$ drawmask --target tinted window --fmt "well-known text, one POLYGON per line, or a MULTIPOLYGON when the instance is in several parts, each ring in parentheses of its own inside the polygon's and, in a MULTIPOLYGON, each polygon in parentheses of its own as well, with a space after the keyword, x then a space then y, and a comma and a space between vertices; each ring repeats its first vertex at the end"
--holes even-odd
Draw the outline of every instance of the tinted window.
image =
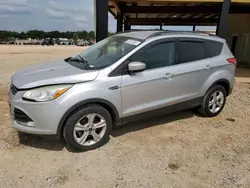
POLYGON ((179 46, 179 63, 183 63, 195 61, 205 59, 206 57, 206 51, 205 46, 203 42, 189 41, 180 41, 179 46))
POLYGON ((175 43, 173 42, 165 42, 163 43, 156 43, 158 44, 148 46, 140 50, 134 54, 128 59, 131 61, 137 61, 144 62, 146 65, 146 69, 150 69, 162 67, 172 65, 174 62, 174 51, 175 43))
POLYGON ((220 54, 222 50, 223 44, 219 42, 211 41, 206 41, 206 43, 205 43, 209 54, 211 58, 212 57, 219 55, 220 55, 220 54))

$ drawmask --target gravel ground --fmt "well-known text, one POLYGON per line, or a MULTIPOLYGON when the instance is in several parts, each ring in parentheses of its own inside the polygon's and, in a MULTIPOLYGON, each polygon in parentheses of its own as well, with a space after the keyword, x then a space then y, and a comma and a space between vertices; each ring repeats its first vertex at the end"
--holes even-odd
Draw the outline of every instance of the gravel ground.
POLYGON ((0 46, 0 124, 1 128, 0 135, 0 187, 6 188, 13 187, 119 187, 154 187, 209 188, 213 187, 224 188, 232 188, 237 187, 250 188, 250 99, 250 84, 237 82, 232 95, 228 99, 224 110, 219 116, 212 118, 205 118, 191 111, 184 111, 146 120, 135 122, 113 130, 109 143, 99 149, 87 152, 76 153, 68 149, 63 142, 47 140, 34 136, 22 134, 18 135, 16 131, 10 128, 7 98, 7 85, 11 74, 22 67, 37 62, 75 54, 83 49, 79 48, 47 47, 37 49, 32 47, 6 47, 0 46))

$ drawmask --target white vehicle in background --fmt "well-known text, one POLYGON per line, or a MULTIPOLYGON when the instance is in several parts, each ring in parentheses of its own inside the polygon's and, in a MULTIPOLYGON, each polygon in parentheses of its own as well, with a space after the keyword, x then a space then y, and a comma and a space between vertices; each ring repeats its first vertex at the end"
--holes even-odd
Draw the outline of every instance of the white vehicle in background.
POLYGON ((59 44, 62 45, 69 45, 69 39, 65 38, 59 38, 59 44))
POLYGON ((89 42, 85 40, 80 40, 77 42, 77 46, 88 46, 89 44, 89 42))

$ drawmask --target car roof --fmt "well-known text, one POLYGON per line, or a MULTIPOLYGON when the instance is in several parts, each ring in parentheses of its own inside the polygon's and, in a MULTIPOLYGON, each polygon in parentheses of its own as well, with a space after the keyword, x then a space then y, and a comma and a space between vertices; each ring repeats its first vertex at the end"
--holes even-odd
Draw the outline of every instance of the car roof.
POLYGON ((134 30, 130 30, 128 31, 121 32, 117 34, 116 35, 116 36, 120 36, 136 38, 142 40, 151 39, 157 37, 167 36, 178 37, 186 37, 199 38, 218 41, 223 42, 225 42, 225 40, 215 35, 205 32, 196 31, 192 32, 182 31, 166 31, 156 30, 152 30, 146 31, 148 30, 141 31, 137 30, 133 31, 134 30))
POLYGON ((157 33, 159 33, 162 31, 145 31, 147 30, 143 31, 137 31, 129 30, 131 31, 126 31, 118 33, 117 36, 120 36, 131 37, 143 40, 147 39, 148 37, 157 33))

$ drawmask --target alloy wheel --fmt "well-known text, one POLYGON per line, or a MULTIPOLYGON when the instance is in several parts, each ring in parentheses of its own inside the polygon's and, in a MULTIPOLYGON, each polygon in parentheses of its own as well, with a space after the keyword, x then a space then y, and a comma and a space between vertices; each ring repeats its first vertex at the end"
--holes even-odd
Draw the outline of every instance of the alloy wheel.
POLYGON ((209 111, 213 113, 217 113, 222 107, 224 103, 224 97, 225 99, 223 92, 221 91, 215 91, 211 96, 209 100, 208 107, 209 105, 209 111))
POLYGON ((80 119, 78 121, 75 125, 74 130, 74 137, 75 141, 81 145, 86 146, 90 146, 95 144, 101 140, 105 133, 107 128, 107 125, 105 120, 101 115, 93 113, 86 115, 80 119))

